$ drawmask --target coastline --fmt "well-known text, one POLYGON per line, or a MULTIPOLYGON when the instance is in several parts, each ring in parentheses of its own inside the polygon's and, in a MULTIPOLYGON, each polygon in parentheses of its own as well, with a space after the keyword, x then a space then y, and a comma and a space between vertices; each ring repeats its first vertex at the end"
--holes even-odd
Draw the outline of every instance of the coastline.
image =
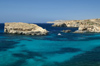
POLYGON ((100 19, 99 18, 97 19, 93 19, 79 20, 57 20, 53 22, 46 22, 49 23, 53 23, 52 27, 78 27, 78 30, 73 33, 82 33, 91 32, 95 32, 100 33, 100 19))

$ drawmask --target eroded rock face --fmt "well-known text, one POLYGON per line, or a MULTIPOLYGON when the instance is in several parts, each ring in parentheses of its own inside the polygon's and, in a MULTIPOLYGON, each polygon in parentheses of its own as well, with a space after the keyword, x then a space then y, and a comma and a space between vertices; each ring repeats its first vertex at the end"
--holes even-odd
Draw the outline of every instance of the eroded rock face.
MULTIPOLYGON (((73 33, 84 33, 84 32, 100 32, 100 19, 87 19, 87 20, 60 20, 60 21, 59 20, 52 22, 51 23, 55 23, 52 25, 53 27, 78 27, 79 29, 73 33)), ((50 23, 50 22, 49 22, 50 23)))
POLYGON ((66 27, 68 26, 64 23, 53 23, 55 24, 51 26, 53 27, 66 27))
POLYGON ((20 23, 13 22, 15 23, 5 23, 4 32, 6 33, 19 34, 32 35, 47 35, 48 31, 47 30, 42 28, 43 27, 39 27, 39 26, 35 24, 31 24, 19 22, 20 23))
POLYGON ((98 32, 99 34, 100 30, 100 26, 94 25, 80 25, 77 32, 76 30, 75 33, 79 33, 90 32, 98 32))

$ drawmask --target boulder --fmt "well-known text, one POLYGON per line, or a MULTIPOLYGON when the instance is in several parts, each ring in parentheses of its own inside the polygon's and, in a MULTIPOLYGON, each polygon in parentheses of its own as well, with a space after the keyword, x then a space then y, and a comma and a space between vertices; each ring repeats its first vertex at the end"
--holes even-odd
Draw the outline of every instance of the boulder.
POLYGON ((71 30, 62 30, 62 32, 67 33, 71 32, 71 30))
POLYGON ((12 23, 5 23, 4 30, 5 33, 20 34, 29 35, 47 35, 48 33, 49 32, 45 29, 44 29, 41 27, 35 24, 31 24, 19 22, 18 23, 14 22, 12 23))

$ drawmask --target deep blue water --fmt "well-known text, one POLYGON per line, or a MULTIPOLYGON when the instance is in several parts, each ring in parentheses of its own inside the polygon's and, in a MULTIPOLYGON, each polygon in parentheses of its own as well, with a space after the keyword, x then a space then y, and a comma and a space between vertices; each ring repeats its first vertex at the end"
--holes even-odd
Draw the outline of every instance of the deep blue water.
POLYGON ((58 27, 51 27, 52 24, 37 24, 40 26, 48 30, 49 32, 50 33, 46 36, 36 36, 24 35, 8 34, 4 33, 4 24, 0 24, 0 66, 100 66, 100 34, 98 33, 88 33, 84 34, 68 33, 64 33, 60 31, 63 30, 68 29, 72 30, 73 33, 78 28, 74 28, 58 27), (56 35, 59 33, 63 34, 60 36, 56 35))

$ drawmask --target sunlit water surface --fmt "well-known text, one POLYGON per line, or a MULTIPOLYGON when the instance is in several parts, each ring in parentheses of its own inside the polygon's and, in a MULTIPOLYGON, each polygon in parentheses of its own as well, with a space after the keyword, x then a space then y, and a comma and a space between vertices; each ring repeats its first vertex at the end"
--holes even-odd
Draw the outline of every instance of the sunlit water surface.
POLYGON ((73 28, 57 27, 51 27, 51 24, 47 24, 43 23, 45 24, 37 24, 40 26, 48 30, 49 32, 50 33, 46 36, 36 36, 24 35, 6 34, 4 32, 4 24, 0 24, 0 66, 100 66, 100 34, 98 33, 91 33, 83 34, 69 33, 65 33, 61 32, 61 30, 65 30, 69 29, 73 31, 77 30, 77 28, 73 28), (63 34, 59 36, 58 33, 59 33, 63 34))

